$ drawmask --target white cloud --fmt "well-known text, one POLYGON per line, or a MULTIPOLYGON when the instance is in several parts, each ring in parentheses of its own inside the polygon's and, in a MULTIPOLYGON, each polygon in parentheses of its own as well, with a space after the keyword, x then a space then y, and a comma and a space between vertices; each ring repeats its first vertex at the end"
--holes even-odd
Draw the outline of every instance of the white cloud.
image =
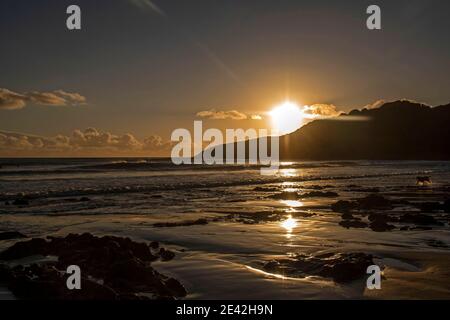
POLYGON ((196 114, 197 117, 214 120, 224 120, 228 119, 233 120, 249 120, 247 119, 256 120, 262 120, 262 117, 259 115, 251 115, 235 110, 228 110, 224 111, 213 109, 209 109, 211 110, 201 111, 196 114))
POLYGON ((163 140, 161 137, 154 135, 140 141, 133 135, 129 133, 123 134, 115 134, 108 132, 103 132, 95 128, 88 128, 84 130, 74 130, 71 136, 59 135, 52 137, 39 136, 22 133, 4 131, 0 131, 0 155, 23 154, 60 154, 96 154, 101 155, 105 154, 124 153, 147 155, 159 154, 170 150, 173 142, 163 140))
POLYGON ((336 106, 332 104, 314 104, 312 105, 303 107, 303 113, 309 116, 314 119, 316 118, 333 117, 339 116, 342 112, 338 111, 336 106))
POLYGON ((81 105, 86 103, 86 98, 78 93, 74 93, 58 90, 51 92, 45 92, 33 91, 25 93, 17 93, 5 88, 0 88, 0 109, 7 110, 16 110, 24 108, 27 104, 31 104, 51 106, 74 106, 81 105))

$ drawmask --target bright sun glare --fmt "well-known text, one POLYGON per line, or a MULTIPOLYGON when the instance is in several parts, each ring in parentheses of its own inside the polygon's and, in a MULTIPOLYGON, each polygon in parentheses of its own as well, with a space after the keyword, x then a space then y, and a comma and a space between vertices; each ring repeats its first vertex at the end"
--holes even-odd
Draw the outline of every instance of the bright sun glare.
POLYGON ((287 134, 295 131, 300 128, 303 123, 304 116, 297 104, 289 101, 285 101, 285 102, 277 106, 269 113, 272 119, 273 129, 277 130, 279 135, 287 134))
POLYGON ((289 215, 286 220, 284 220, 281 224, 281 226, 287 230, 287 232, 292 232, 295 227, 297 227, 297 220, 291 217, 293 216, 289 215))

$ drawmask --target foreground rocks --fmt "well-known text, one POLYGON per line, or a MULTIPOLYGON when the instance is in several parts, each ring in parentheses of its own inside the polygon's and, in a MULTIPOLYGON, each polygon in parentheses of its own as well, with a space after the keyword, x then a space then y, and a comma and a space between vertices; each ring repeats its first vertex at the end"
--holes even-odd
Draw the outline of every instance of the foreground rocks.
POLYGON ((15 231, 11 231, 7 232, 0 232, 0 240, 7 240, 23 238, 27 238, 26 235, 23 234, 19 232, 15 231))
POLYGON ((361 278, 366 275, 367 267, 374 264, 372 255, 368 255, 363 253, 329 253, 325 254, 313 256, 300 254, 289 258, 269 261, 262 266, 264 270, 271 273, 281 274, 285 276, 295 277, 318 276, 331 279, 338 283, 347 283, 361 278))
POLYGON ((163 228, 178 227, 185 226, 202 225, 206 225, 208 224, 208 220, 204 218, 198 218, 200 219, 189 221, 171 222, 167 222, 157 223, 153 224, 154 227, 163 228))
POLYGON ((269 196, 269 198, 277 200, 294 200, 310 198, 334 198, 339 196, 338 193, 330 191, 322 192, 324 191, 312 191, 303 193, 299 193, 294 191, 284 191, 280 193, 279 193, 269 196))
POLYGON ((172 259, 175 255, 172 251, 159 247, 158 242, 152 242, 150 246, 145 243, 137 243, 128 238, 123 238, 111 236, 98 237, 86 233, 81 235, 75 234, 70 234, 64 238, 49 237, 45 239, 35 239, 17 243, 0 254, 0 259, 4 262, 36 255, 49 256, 57 256, 57 261, 11 267, 4 263, 0 265, 0 280, 7 283, 8 287, 18 298, 29 299, 49 299, 68 300, 91 299, 97 300, 146 299, 172 299, 186 296, 186 291, 180 282, 175 279, 160 274, 150 264, 160 258, 163 262, 172 259), (81 270, 81 290, 68 290, 66 286, 67 277, 66 270, 69 265, 78 265, 81 270))
POLYGON ((331 205, 332 212, 340 213, 342 219, 339 225, 346 228, 365 228, 367 227, 376 232, 382 232, 391 231, 397 229, 401 231, 416 230, 430 230, 432 226, 444 226, 444 223, 440 221, 434 216, 437 211, 446 211, 447 200, 442 204, 439 202, 431 202, 411 203, 405 200, 392 201, 379 194, 371 194, 363 198, 352 200, 339 200, 331 205), (416 211, 405 212, 405 210, 397 210, 406 205, 420 209, 420 212, 416 211), (355 214, 367 218, 367 222, 363 221, 355 214), (422 213, 427 211, 429 214, 422 213))
POLYGON ((352 201, 340 200, 333 204, 331 206, 332 211, 337 212, 343 213, 350 212, 356 210, 360 211, 363 210, 389 210, 393 208, 393 202, 386 198, 381 195, 375 194, 371 194, 363 198, 357 199, 352 201))

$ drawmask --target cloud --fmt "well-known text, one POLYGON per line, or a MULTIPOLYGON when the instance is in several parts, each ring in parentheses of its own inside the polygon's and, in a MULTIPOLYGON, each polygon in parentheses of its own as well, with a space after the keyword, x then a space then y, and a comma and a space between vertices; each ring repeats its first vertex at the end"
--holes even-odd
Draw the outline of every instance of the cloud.
POLYGON ((0 88, 0 109, 10 110, 14 110, 23 108, 26 104, 27 98, 26 96, 18 93, 16 93, 4 88, 0 88))
POLYGON ((142 148, 145 150, 152 151, 168 151, 172 149, 173 143, 172 141, 164 141, 160 136, 154 135, 144 139, 142 148))
POLYGON ((214 120, 224 120, 228 119, 233 120, 245 120, 249 119, 254 120, 260 120, 263 118, 259 115, 252 115, 246 114, 236 110, 220 111, 215 110, 217 109, 212 109, 205 111, 201 111, 196 114, 197 117, 214 120))
POLYGON ((14 132, 0 131, 0 155, 44 155, 48 154, 67 155, 107 155, 122 154, 145 155, 144 156, 165 154, 172 148, 172 141, 166 141, 159 136, 153 135, 140 141, 133 135, 129 133, 123 134, 115 134, 108 132, 103 132, 95 128, 88 128, 84 130, 74 130, 71 136, 59 135, 52 137, 47 137, 14 132))
POLYGON ((251 115, 250 119, 253 120, 262 120, 262 116, 258 115, 251 115))
POLYGON ((80 94, 78 93, 70 93, 62 90, 58 90, 54 92, 54 93, 61 96, 65 98, 67 103, 74 105, 78 105, 85 104, 86 102, 86 98, 80 94))
POLYGON ((28 104, 32 104, 50 106, 74 106, 86 104, 86 98, 78 93, 74 93, 58 90, 51 92, 45 92, 33 91, 25 93, 17 93, 5 88, 0 88, 0 109, 7 110, 16 110, 24 108, 28 104))
POLYGON ((311 118, 316 119, 314 118, 334 117, 339 116, 342 112, 338 111, 336 106, 332 104, 314 104, 312 105, 303 107, 303 113, 311 118))
POLYGON ((386 103, 386 101, 382 99, 378 100, 363 107, 363 109, 376 109, 380 107, 384 104, 386 103))

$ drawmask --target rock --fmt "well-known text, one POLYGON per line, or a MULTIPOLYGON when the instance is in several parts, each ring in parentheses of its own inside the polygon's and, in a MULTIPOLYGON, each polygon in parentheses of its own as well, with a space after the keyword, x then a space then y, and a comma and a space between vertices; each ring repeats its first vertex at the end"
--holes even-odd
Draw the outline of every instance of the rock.
POLYGON ((155 249, 157 249, 159 247, 159 243, 157 241, 153 241, 149 244, 150 248, 155 249))
MULTIPOLYGON (((156 298, 167 298, 182 297, 186 295, 186 290, 177 280, 167 277, 159 273, 149 264, 158 257, 151 253, 150 247, 146 244, 135 242, 130 239, 112 236, 97 237, 88 233, 80 235, 70 234, 64 238, 50 237, 46 239, 34 239, 23 242, 18 242, 0 254, 0 260, 14 260, 34 255, 53 255, 58 257, 57 262, 48 262, 37 265, 25 266, 19 265, 11 269, 1 269, 0 275, 2 279, 7 279, 7 283, 12 292, 20 298, 31 299, 53 299, 71 300, 90 299, 103 300, 126 299, 144 299, 140 293, 147 293, 156 298), (72 264, 80 266, 82 273, 82 290, 67 290, 66 279, 62 278, 68 265, 72 264), (101 283, 93 279, 102 279, 101 283)), ((161 247, 158 253, 163 262, 174 258, 175 254, 161 247)), ((151 247, 155 248, 159 247, 159 243, 153 242, 151 247)))
POLYGON ((171 260, 175 257, 175 253, 169 250, 167 250, 163 248, 162 247, 159 251, 159 255, 160 255, 162 261, 167 261, 171 260))
POLYGON ((385 222, 381 220, 376 220, 370 223, 370 227, 373 231, 377 232, 381 232, 390 231, 393 229, 395 229, 395 226, 388 224, 385 222))
POLYGON ((449 199, 445 200, 445 201, 443 205, 443 209, 445 211, 443 212, 450 213, 450 199, 449 199))
POLYGON ((256 187, 252 190, 254 191, 261 192, 274 192, 279 191, 279 188, 273 187, 256 187))
POLYGON ((340 200, 335 203, 331 205, 331 207, 332 211, 337 212, 344 213, 349 212, 357 208, 357 203, 351 201, 341 200, 340 200))
POLYGON ((375 194, 371 194, 366 197, 361 199, 355 200, 358 202, 360 211, 361 210, 384 209, 392 209, 393 207, 391 201, 387 199, 381 195, 375 194))
POLYGON ((169 291, 171 292, 173 296, 179 297, 183 297, 186 296, 187 292, 183 285, 177 280, 173 278, 170 278, 164 282, 169 291))
POLYGON ((273 260, 274 261, 270 261, 264 264, 263 268, 268 271, 271 272, 277 270, 281 265, 279 261, 273 260))
POLYGON ((0 253, 0 260, 12 260, 19 259, 33 255, 44 255, 48 254, 48 250, 47 243, 44 239, 32 239, 25 242, 18 242, 4 251, 0 253))
POLYGON ((366 275, 367 267, 374 264, 373 259, 371 255, 367 255, 363 253, 351 253, 347 254, 342 254, 337 258, 330 264, 325 265, 323 271, 321 271, 322 276, 327 276, 333 278, 333 280, 340 283, 344 283, 352 281, 362 277, 366 275))
POLYGON ((399 221, 403 223, 409 223, 423 225, 437 225, 441 226, 444 224, 438 221, 432 216, 420 213, 406 213, 399 218, 399 221))
POLYGON ((394 217, 384 213, 370 213, 368 216, 368 220, 372 222, 374 221, 391 222, 397 222, 400 220, 396 217, 394 217))
POLYGON ((292 277, 320 276, 330 278, 339 283, 346 283, 366 276, 367 267, 374 264, 372 256, 362 253, 327 253, 322 255, 310 256, 301 254, 289 258, 270 261, 263 265, 264 270, 273 273, 277 273, 292 277))
POLYGON ((8 206, 10 205, 9 201, 5 201, 5 205, 8 206))
POLYGON ((343 220, 338 224, 345 228, 349 229, 350 228, 365 228, 367 227, 367 223, 361 221, 355 220, 343 220))
POLYGON ((339 195, 335 192, 329 191, 325 192, 317 191, 313 191, 305 193, 304 193, 300 195, 300 198, 304 198, 321 197, 338 197, 339 195))
POLYGON ((157 259, 157 257, 153 256, 148 245, 144 243, 141 243, 131 242, 131 245, 130 245, 132 253, 138 258, 143 261, 153 261, 157 259))
POLYGON ((423 203, 418 203, 417 206, 422 212, 433 212, 441 210, 442 208, 441 204, 438 202, 425 202, 423 203))
POLYGON ((22 238, 27 238, 25 235, 19 232, 13 231, 9 231, 11 232, 1 232, 0 235, 0 240, 8 240, 22 238))
POLYGON ((380 192, 380 189, 376 187, 370 188, 371 187, 366 188, 362 187, 353 187, 355 188, 350 188, 346 191, 356 192, 367 193, 376 193, 380 192))
POLYGON ((208 220, 204 218, 200 218, 200 219, 190 221, 170 222, 156 223, 152 225, 155 227, 161 228, 168 227, 178 227, 185 226, 202 225, 206 225, 208 224, 208 220))
POLYGON ((297 192, 293 192, 283 191, 285 192, 278 193, 271 196, 269 196, 269 198, 279 200, 298 200, 299 198, 299 196, 297 192))
POLYGON ((29 205, 29 201, 26 199, 18 199, 14 200, 12 204, 18 206, 25 206, 29 205))
POLYGON ((83 197, 79 199, 79 201, 84 202, 91 201, 91 199, 87 197, 83 197))
POLYGON ((391 201, 380 195, 376 194, 371 194, 366 197, 358 199, 354 201, 341 200, 331 205, 332 211, 342 213, 349 212, 353 210, 374 210, 376 209, 381 210, 385 210, 392 209, 393 205, 391 201))
POLYGON ((343 218, 341 219, 347 220, 351 220, 355 219, 353 215, 347 212, 345 213, 343 213, 341 217, 343 218))

